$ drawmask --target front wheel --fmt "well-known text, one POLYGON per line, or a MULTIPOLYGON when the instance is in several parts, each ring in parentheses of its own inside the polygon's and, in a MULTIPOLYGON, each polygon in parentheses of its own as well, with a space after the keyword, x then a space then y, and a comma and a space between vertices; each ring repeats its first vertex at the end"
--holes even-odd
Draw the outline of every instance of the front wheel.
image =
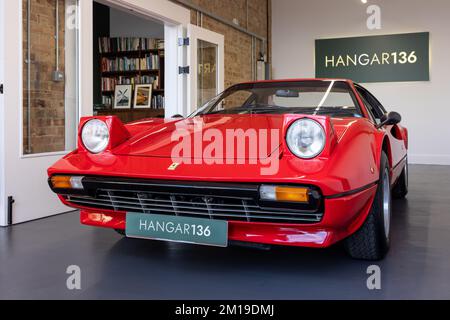
POLYGON ((349 237, 345 240, 345 246, 348 253, 352 258, 364 260, 379 260, 383 259, 389 250, 390 240, 391 205, 390 173, 388 159, 384 151, 381 156, 380 179, 375 198, 368 216, 362 227, 354 234, 349 237))

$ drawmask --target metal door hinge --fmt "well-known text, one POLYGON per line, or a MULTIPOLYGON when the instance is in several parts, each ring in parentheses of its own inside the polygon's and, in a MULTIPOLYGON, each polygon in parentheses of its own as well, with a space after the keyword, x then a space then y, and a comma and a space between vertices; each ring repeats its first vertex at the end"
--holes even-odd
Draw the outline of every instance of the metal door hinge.
POLYGON ((4 92, 4 88, 3 84, 0 84, 0 94, 3 94, 4 92))
POLYGON ((190 38, 179 38, 178 41, 178 45, 181 46, 189 46, 190 44, 190 38))
POLYGON ((190 67, 188 66, 184 66, 186 67, 179 67, 179 73, 180 75, 185 74, 189 74, 190 72, 190 67))
POLYGON ((13 223, 13 205, 15 202, 14 198, 11 196, 8 197, 7 206, 7 223, 8 225, 12 225, 13 223))

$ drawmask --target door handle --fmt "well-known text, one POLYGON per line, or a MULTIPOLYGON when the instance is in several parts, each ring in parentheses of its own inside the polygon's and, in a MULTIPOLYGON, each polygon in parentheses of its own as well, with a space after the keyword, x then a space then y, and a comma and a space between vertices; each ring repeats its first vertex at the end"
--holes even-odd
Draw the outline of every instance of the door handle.
POLYGON ((0 84, 0 94, 3 94, 4 92, 4 88, 3 84, 0 84))

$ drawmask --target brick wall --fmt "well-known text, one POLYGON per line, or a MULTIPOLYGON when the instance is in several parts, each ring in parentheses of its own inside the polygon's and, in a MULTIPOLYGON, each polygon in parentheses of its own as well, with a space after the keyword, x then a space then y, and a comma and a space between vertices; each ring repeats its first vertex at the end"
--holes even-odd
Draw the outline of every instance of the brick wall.
MULTIPOLYGON (((240 31, 206 15, 201 15, 195 10, 191 9, 191 23, 221 34, 225 35, 225 87, 241 82, 253 80, 255 76, 252 66, 252 61, 256 62, 263 47, 263 42, 255 38, 255 43, 256 49, 254 54, 252 51, 252 36, 240 31)), ((268 35, 269 26, 268 11, 271 0, 185 0, 184 2, 191 4, 231 22, 236 19, 241 27, 264 38, 268 39, 265 52, 270 60, 270 31, 268 35)))
MULTIPOLYGON (((23 132, 24 154, 30 154, 63 151, 65 150, 65 87, 64 82, 52 82, 52 73, 56 68, 56 46, 54 37, 55 33, 55 20, 56 6, 54 0, 23 0, 23 32, 24 36, 23 47, 24 58, 23 109, 24 128, 23 132), (28 96, 27 83, 28 76, 27 69, 27 1, 31 1, 30 30, 31 39, 30 44, 31 61, 30 92, 31 98, 29 102, 31 110, 29 125, 27 119, 28 96), (28 124, 31 128, 31 135, 28 141, 28 124)), ((60 70, 64 71, 64 39, 65 17, 65 0, 58 0, 60 5, 60 70)))

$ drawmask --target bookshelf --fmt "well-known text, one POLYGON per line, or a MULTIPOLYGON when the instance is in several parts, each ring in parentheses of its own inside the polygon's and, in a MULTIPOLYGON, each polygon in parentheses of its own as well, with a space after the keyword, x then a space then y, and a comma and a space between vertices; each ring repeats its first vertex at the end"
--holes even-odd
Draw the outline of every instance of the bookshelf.
POLYGON ((150 117, 164 117, 164 109, 165 92, 164 85, 164 41, 159 39, 139 38, 108 38, 104 37, 99 39, 99 48, 101 79, 101 87, 102 105, 95 109, 97 115, 117 115, 123 122, 128 122, 150 117), (135 86, 139 84, 153 84, 152 97, 152 104, 151 108, 143 109, 138 109, 134 108, 133 103, 130 109, 114 109, 115 85, 131 85, 133 92, 132 99, 134 103, 134 96, 135 86))

